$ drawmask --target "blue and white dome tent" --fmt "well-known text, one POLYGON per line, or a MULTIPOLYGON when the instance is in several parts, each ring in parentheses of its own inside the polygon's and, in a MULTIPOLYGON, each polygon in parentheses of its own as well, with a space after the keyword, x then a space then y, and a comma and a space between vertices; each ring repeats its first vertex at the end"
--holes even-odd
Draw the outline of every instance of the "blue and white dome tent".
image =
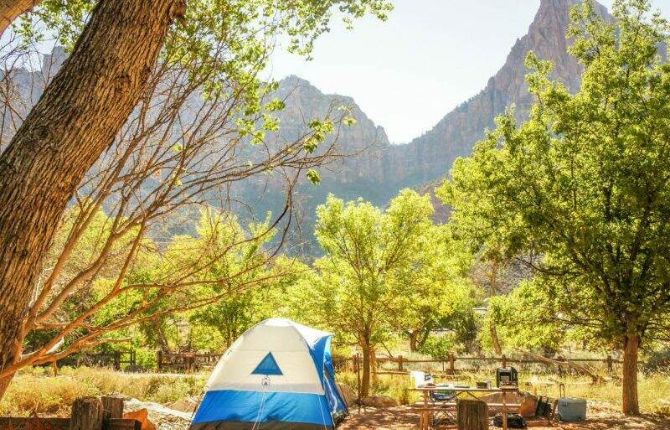
POLYGON ((335 382, 335 375, 330 348, 332 335, 285 319, 268 319, 248 330, 226 351, 216 366, 206 385, 205 394, 191 425, 191 430, 280 430, 284 429, 301 430, 334 429, 336 423, 348 413, 347 405, 335 382))

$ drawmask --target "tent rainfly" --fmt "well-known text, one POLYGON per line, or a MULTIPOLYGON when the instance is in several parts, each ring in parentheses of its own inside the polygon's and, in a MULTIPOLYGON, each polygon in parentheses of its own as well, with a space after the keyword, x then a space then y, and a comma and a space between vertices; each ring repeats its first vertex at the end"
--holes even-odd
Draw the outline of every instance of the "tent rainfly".
POLYGON ((204 396, 191 425, 191 430, 304 430, 333 429, 338 421, 348 413, 347 406, 335 382, 335 375, 330 348, 332 335, 285 319, 268 319, 251 328, 235 341, 220 359, 207 383, 204 396))

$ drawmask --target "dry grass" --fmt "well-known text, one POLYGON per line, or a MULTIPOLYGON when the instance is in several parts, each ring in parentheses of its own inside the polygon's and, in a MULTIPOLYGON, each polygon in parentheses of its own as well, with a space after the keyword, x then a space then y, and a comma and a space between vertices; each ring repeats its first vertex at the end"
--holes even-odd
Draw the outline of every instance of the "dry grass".
MULTIPOLYGON (((387 396, 395 399, 402 405, 406 405, 414 403, 418 401, 420 397, 419 393, 411 391, 414 386, 409 377, 400 375, 381 375, 372 383, 370 395, 375 396, 387 396)), ((337 377, 338 383, 346 385, 356 392, 357 386, 357 374, 350 372, 338 372, 337 377)))
MULTIPOLYGON (((69 412, 69 408, 74 399, 82 396, 120 394, 129 397, 166 404, 188 396, 200 397, 208 374, 204 373, 192 375, 131 374, 105 369, 90 368, 64 369, 55 377, 50 375, 49 370, 37 368, 24 371, 15 377, 6 394, 0 402, 0 415, 27 416, 33 414, 66 416, 69 412)), ((587 378, 568 377, 561 380, 547 375, 527 375, 521 374, 521 388, 542 395, 558 397, 558 382, 564 382, 567 396, 583 398, 618 409, 622 387, 615 381, 593 386, 587 378)), ((660 413, 670 415, 670 375, 664 374, 640 376, 639 389, 641 407, 644 413, 660 413)), ((404 404, 410 404, 419 400, 419 394, 411 391, 412 385, 409 377, 393 375, 380 375, 372 387, 371 394, 389 396, 404 404)), ((472 385, 477 381, 492 379, 490 373, 461 374, 454 382, 472 385)), ((357 385, 355 373, 340 372, 337 380, 355 390, 357 385)))
MULTIPOLYGON (((670 415, 670 376, 666 374, 654 374, 652 375, 641 375, 638 381, 639 398, 642 411, 646 413, 658 413, 666 415, 670 415)), ((588 399, 592 399, 613 405, 613 407, 618 408, 621 402, 622 389, 619 383, 611 381, 603 384, 595 385, 590 384, 587 379, 571 378, 567 380, 566 389, 567 395, 574 397, 580 397, 588 399)))
MULTIPOLYGON (((560 379, 555 375, 530 375, 520 374, 520 387, 524 390, 541 395, 555 398, 559 396, 559 384, 565 384, 565 394, 570 397, 579 397, 616 410, 620 408, 622 387, 618 381, 610 381, 603 384, 593 385, 587 377, 568 376, 560 379)), ((641 410, 646 413, 658 413, 670 416, 670 374, 659 374, 645 375, 641 374, 638 381, 641 410)), ((419 398, 418 394, 409 390, 413 385, 407 376, 385 375, 379 377, 377 382, 372 385, 371 395, 386 395, 395 399, 401 404, 408 404, 416 402, 419 398)), ((491 373, 479 372, 481 373, 464 373, 445 381, 474 386, 477 381, 491 381, 495 384, 495 379, 491 373)), ((356 385, 356 375, 352 373, 339 373, 337 379, 355 389, 356 385)))
POLYGON ((206 380, 207 374, 183 375, 131 374, 105 369, 89 368, 63 369, 58 376, 50 376, 48 369, 37 368, 22 372, 14 378, 7 392, 0 403, 0 415, 25 416, 33 414, 66 416, 74 399, 84 396, 118 394, 143 400, 165 404, 189 396, 200 397, 206 380))

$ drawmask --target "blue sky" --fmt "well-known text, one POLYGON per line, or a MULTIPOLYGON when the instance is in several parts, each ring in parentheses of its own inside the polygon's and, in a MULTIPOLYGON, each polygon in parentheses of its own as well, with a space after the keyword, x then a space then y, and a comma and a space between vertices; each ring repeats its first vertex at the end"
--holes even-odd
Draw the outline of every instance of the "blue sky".
MULTIPOLYGON (((279 79, 287 75, 294 74, 307 79, 324 92, 352 96, 373 121, 384 127, 393 143, 405 143, 429 129, 453 108, 481 90, 489 79, 502 65, 515 40, 524 35, 540 4, 540 0, 394 0, 395 8, 387 22, 380 22, 371 18, 356 22, 354 30, 348 31, 338 23, 317 41, 313 60, 309 62, 278 49, 273 59, 272 76, 279 79)), ((652 0, 652 4, 670 18, 670 0, 652 0)), ((612 0, 600 1, 609 7, 612 0)))

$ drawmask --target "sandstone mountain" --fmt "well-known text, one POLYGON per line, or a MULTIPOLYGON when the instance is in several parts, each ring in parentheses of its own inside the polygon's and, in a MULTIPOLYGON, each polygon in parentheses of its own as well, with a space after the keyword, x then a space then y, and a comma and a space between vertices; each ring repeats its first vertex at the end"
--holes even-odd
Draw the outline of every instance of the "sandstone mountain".
MULTIPOLYGON (((516 41, 503 66, 488 82, 481 92, 449 113, 428 132, 404 145, 385 145, 379 164, 386 170, 367 174, 381 181, 394 190, 406 186, 418 186, 446 175, 456 157, 469 155, 475 143, 483 137, 486 129, 493 127, 495 117, 501 114, 510 104, 515 104, 520 117, 525 116, 532 102, 524 78, 527 71, 524 64, 527 53, 532 50, 541 58, 551 60, 555 66, 555 75, 572 90, 577 90, 579 83, 580 67, 576 60, 567 53, 568 42, 565 35, 569 22, 569 9, 581 0, 541 0, 540 7, 526 35, 516 41)), ((599 4, 599 13, 606 16, 608 11, 599 4)))
MULTIPOLYGON (((303 201, 306 217, 303 221, 306 229, 311 228, 313 209, 329 192, 346 199, 360 197, 380 205, 384 204, 403 187, 412 187, 428 192, 448 173, 455 159, 470 154, 474 146, 494 124, 494 119, 513 103, 520 120, 526 116, 532 103, 525 80, 525 59, 529 51, 533 51, 541 58, 553 61, 555 77, 563 82, 573 91, 579 87, 580 65, 567 51, 569 44, 565 34, 569 24, 569 10, 581 0, 541 0, 540 6, 527 34, 516 41, 502 67, 487 83, 482 91, 450 112, 428 132, 404 145, 390 145, 382 128, 370 121, 349 98, 340 98, 351 103, 359 120, 357 133, 339 137, 342 148, 358 149, 369 146, 365 153, 346 161, 344 165, 324 173, 324 181, 318 190, 305 190, 303 201)), ((294 112, 322 112, 325 104, 338 100, 339 96, 322 94, 308 82, 295 77, 290 77, 281 82, 282 91, 292 91, 298 95, 287 100, 294 112)), ((597 5, 599 15, 609 16, 605 6, 597 5)), ((440 207, 440 215, 443 219, 447 212, 440 207)))
MULTIPOLYGON (((391 148, 395 166, 412 166, 412 169, 397 168, 398 173, 404 172, 401 181, 403 185, 417 185, 445 175, 456 158, 470 154, 474 144, 483 137, 485 129, 493 127, 495 117, 503 113, 507 106, 515 104, 521 118, 526 115, 532 102, 524 78, 527 71, 524 64, 527 53, 531 50, 541 58, 551 60, 555 66, 555 75, 571 89, 576 90, 579 84, 580 67, 576 60, 567 53, 568 42, 565 35, 569 22, 569 10, 579 0, 542 0, 538 11, 526 35, 516 41, 503 66, 488 82, 485 88, 478 94, 445 116, 433 129, 406 145, 391 148)), ((603 6, 600 13, 607 13, 603 6)))
MULTIPOLYGON (((292 76, 281 81, 277 95, 286 101, 286 109, 280 114, 281 130, 275 138, 294 139, 305 131, 306 121, 314 117, 321 117, 335 106, 347 105, 358 122, 355 126, 342 128, 337 138, 341 152, 353 155, 333 164, 321 171, 322 181, 318 187, 305 180, 298 187, 296 232, 292 240, 293 244, 307 244, 306 252, 312 253, 314 215, 316 206, 322 203, 329 192, 348 200, 361 197, 378 205, 385 205, 401 188, 412 187, 428 193, 448 173, 455 159, 470 154, 476 142, 483 137, 486 129, 493 127, 495 117, 503 112, 510 104, 515 104, 520 119, 526 115, 532 102, 524 78, 526 71, 524 61, 529 50, 554 63, 556 77, 561 80, 573 91, 579 86, 580 65, 567 53, 568 42, 565 35, 569 20, 569 9, 581 0, 541 0, 540 7, 526 35, 516 41, 503 66, 486 84, 482 91, 446 115, 433 129, 405 145, 391 145, 383 128, 373 123, 350 97, 325 94, 305 80, 292 76)), ((278 212, 283 204, 283 196, 279 189, 281 185, 261 180, 242 183, 235 192, 262 218, 267 211, 278 212)), ((26 104, 26 109, 38 99, 44 84, 42 76, 47 73, 26 72, 17 74, 26 104)), ((42 66, 56 70, 65 58, 63 51, 58 48, 53 55, 46 56, 42 66)), ((440 207, 440 217, 445 218, 449 212, 440 207)), ((606 8, 599 6, 599 13, 607 17, 606 8)))

